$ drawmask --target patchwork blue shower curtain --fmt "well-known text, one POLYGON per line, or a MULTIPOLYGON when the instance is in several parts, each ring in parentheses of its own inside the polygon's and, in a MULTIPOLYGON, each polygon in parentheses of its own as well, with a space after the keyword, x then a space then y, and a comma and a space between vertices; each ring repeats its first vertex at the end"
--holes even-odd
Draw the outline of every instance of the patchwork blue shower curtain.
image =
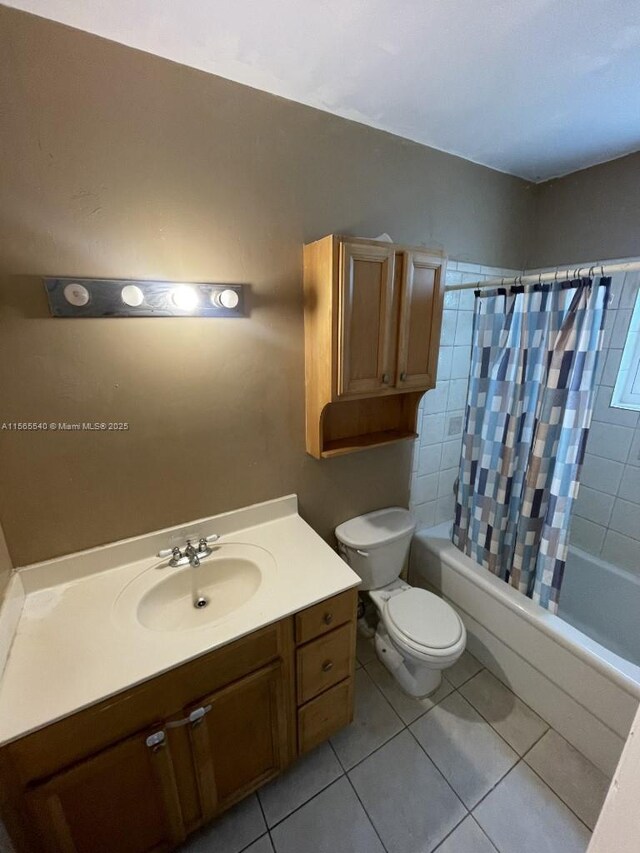
POLYGON ((476 292, 470 378, 452 539, 455 545, 474 560, 547 609, 556 613, 566 558, 571 508, 577 495, 579 477, 591 419, 597 360, 601 347, 610 279, 601 279, 599 284, 587 278, 565 283, 476 292))

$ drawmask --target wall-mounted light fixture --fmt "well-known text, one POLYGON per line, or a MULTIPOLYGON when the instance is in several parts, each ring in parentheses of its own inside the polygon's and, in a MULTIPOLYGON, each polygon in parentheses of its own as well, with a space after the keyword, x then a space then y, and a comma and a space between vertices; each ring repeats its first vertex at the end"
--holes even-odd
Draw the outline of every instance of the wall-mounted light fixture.
POLYGON ((55 317, 183 317, 187 316, 210 317, 245 317, 245 284, 189 283, 136 280, 68 278, 44 278, 51 315, 55 317))

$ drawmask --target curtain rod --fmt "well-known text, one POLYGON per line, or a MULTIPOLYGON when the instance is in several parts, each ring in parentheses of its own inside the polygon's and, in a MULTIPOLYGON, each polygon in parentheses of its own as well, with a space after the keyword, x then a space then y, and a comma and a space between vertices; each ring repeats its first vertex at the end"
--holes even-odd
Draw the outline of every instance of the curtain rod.
POLYGON ((514 277, 503 277, 445 286, 445 292, 481 288, 501 287, 505 286, 560 281, 578 278, 582 275, 594 274, 599 275, 607 275, 618 272, 640 270, 640 261, 630 261, 632 262, 611 263, 583 265, 539 274, 518 275, 514 277))

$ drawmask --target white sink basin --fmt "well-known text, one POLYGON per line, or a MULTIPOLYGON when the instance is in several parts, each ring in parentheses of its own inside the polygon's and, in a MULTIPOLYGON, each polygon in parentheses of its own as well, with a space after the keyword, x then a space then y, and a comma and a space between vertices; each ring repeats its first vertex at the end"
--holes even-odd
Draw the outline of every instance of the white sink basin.
POLYGON ((214 553, 195 568, 189 565, 177 568, 165 567, 147 569, 125 587, 116 600, 114 607, 119 620, 130 623, 132 618, 145 628, 157 631, 180 631, 211 626, 228 617, 253 600, 261 588, 266 577, 275 573, 275 561, 269 552, 257 546, 237 543, 223 543, 215 548, 214 553), (199 598, 207 600, 204 606, 196 607, 194 603, 199 598))

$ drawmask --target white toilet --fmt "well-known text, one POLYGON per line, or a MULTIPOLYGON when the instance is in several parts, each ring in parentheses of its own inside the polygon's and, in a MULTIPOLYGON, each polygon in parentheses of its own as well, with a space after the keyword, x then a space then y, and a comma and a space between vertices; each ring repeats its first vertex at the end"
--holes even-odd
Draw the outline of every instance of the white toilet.
POLYGON ((403 508, 393 507, 375 511, 349 520, 339 525, 335 531, 341 555, 362 579, 361 590, 367 590, 380 615, 375 637, 376 655, 409 695, 425 696, 435 691, 441 683, 441 671, 453 665, 463 653, 466 643, 466 630, 459 616, 447 602, 426 590, 411 587, 399 577, 407 559, 415 523, 410 513, 403 508))

